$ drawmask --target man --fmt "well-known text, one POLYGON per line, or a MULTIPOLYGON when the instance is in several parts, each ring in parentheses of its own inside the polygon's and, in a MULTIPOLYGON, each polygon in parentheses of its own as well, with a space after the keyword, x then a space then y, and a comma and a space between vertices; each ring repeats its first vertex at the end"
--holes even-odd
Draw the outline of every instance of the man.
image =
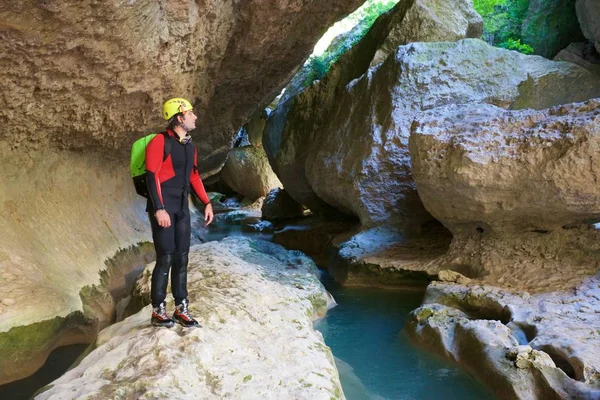
POLYGON ((153 271, 151 285, 151 296, 153 308, 151 325, 172 327, 176 321, 185 327, 196 327, 199 323, 189 314, 187 294, 187 270, 191 231, 191 225, 188 198, 190 186, 206 206, 204 216, 206 225, 210 224, 214 218, 213 210, 199 175, 197 165, 197 151, 191 140, 189 132, 195 128, 196 117, 193 112, 190 102, 181 98, 174 98, 165 102, 163 108, 163 117, 168 123, 166 132, 157 135, 151 140, 146 149, 146 164, 147 182, 149 195, 147 209, 151 223, 154 244, 156 252, 156 264, 153 271), (172 291, 176 307, 172 319, 167 315, 165 302, 169 270, 171 269, 172 291), (165 141, 170 141, 169 154, 165 157, 165 141))

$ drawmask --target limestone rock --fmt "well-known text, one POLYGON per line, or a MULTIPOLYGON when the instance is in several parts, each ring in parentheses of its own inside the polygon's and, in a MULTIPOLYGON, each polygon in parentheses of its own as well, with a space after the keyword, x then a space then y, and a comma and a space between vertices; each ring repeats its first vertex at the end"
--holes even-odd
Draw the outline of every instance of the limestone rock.
POLYGON ((27 148, 50 144, 65 148, 92 148, 110 154, 119 153, 124 159, 134 138, 165 127, 161 117, 162 103, 169 97, 188 97, 193 101, 198 118, 196 136, 201 158, 206 158, 206 170, 224 160, 234 134, 259 104, 267 104, 280 91, 291 75, 310 53, 316 41, 332 23, 360 5, 360 1, 333 0, 326 3, 282 0, 269 3, 220 0, 172 2, 164 1, 105 2, 94 7, 72 0, 63 0, 47 4, 29 0, 4 6, 0 26, 3 92, 10 100, 0 111, 0 119, 7 132, 12 132, 11 142, 27 148))
POLYGON ((567 61, 578 65, 584 68, 598 76, 600 76, 600 56, 591 45, 584 43, 573 43, 559 52, 554 59, 558 61, 567 61))
MULTIPOLYGON (((144 211, 145 201, 135 193, 130 177, 125 173, 118 173, 106 167, 115 161, 91 154, 87 156, 74 152, 58 153, 50 149, 41 150, 37 153, 13 152, 0 141, 0 157, 6 164, 0 179, 0 230, 2 237, 0 244, 0 299, 12 299, 0 306, 0 350, 5 355, 0 360, 0 382, 5 383, 26 377, 36 371, 44 362, 49 353, 58 346, 73 343, 85 343, 92 340, 98 328, 111 321, 114 305, 106 287, 100 288, 109 260, 121 249, 125 251, 150 238, 150 231, 144 211)), ((122 271, 128 271, 125 265, 120 265, 122 271)))
POLYGON ((527 16, 523 22, 521 33, 523 42, 532 46, 535 54, 543 56, 551 59, 561 50, 568 46, 570 43, 583 40, 583 35, 577 17, 575 9, 575 1, 571 0, 530 0, 527 16))
MULTIPOLYGON (((589 72, 574 65, 552 61, 492 47, 479 40, 468 39, 455 43, 418 43, 402 46, 378 68, 372 70, 347 86, 346 90, 335 97, 338 106, 319 127, 319 132, 326 132, 299 153, 306 154, 305 175, 311 189, 323 200, 339 209, 357 215, 363 224, 370 226, 387 223, 403 226, 418 226, 428 218, 428 213, 420 211, 421 201, 416 193, 411 171, 408 144, 411 123, 419 111, 454 103, 485 102, 508 108, 540 108, 598 96, 600 91, 600 80, 589 72)), ((307 127, 295 123, 299 110, 290 114, 287 130, 292 134, 299 127, 307 127)), ((286 188, 293 196, 294 190, 283 179, 286 188)), ((298 100, 298 106, 306 104, 303 100, 298 100)), ((305 99, 312 95, 303 93, 305 99)))
POLYGON ((466 277, 458 272, 451 270, 443 270, 439 271, 438 276, 439 280, 446 282, 450 282, 462 284, 466 284, 472 281, 471 280, 470 278, 466 277))
POLYGON ((576 0, 576 13, 583 33, 586 38, 595 43, 596 50, 600 53, 600 3, 594 0, 576 0))
POLYGON ((535 295, 511 293, 501 289, 487 286, 466 286, 444 283, 433 283, 428 287, 423 306, 412 312, 405 329, 411 339, 417 344, 458 363, 478 379, 491 387, 499 398, 514 399, 554 399, 578 398, 593 399, 599 396, 600 343, 597 339, 598 313, 594 311, 598 306, 599 277, 588 279, 574 291, 547 293, 535 295), (524 329, 525 334, 521 340, 516 328, 524 329))
MULTIPOLYGON (((385 221, 395 224, 405 220, 405 225, 430 219, 419 201, 411 178, 405 179, 409 174, 408 164, 403 162, 407 155, 397 151, 397 139, 389 137, 387 130, 397 117, 390 118, 391 108, 387 100, 367 106, 377 98, 390 99, 390 91, 396 92, 395 86, 399 77, 392 71, 385 72, 390 79, 380 78, 381 82, 354 95, 356 83, 355 79, 362 75, 371 76, 373 71, 366 73, 377 49, 385 42, 391 29, 403 25, 404 40, 411 41, 410 32, 420 32, 420 28, 405 27, 403 22, 413 6, 413 24, 439 27, 438 36, 427 30, 429 40, 457 40, 457 21, 466 24, 459 30, 466 35, 474 15, 470 0, 454 8, 467 14, 456 20, 436 15, 433 10, 446 8, 442 0, 434 2, 399 2, 391 12, 380 17, 362 40, 340 58, 325 77, 291 99, 282 102, 268 120, 263 141, 267 154, 275 172, 292 198, 316 212, 332 206, 341 212, 355 214, 365 225, 375 225, 385 221), (356 98, 360 108, 355 110, 348 98, 356 98), (422 19, 426 17, 437 18, 435 23, 425 24, 422 19), (399 180, 389 181, 389 174, 396 176, 399 180), (315 153, 320 150, 325 152, 316 157, 315 153), (329 188, 321 188, 326 180, 329 188), (322 169, 324 162, 328 168, 322 169)), ((400 44, 390 38, 389 45, 400 44)), ((363 77, 359 81, 364 82, 367 78, 363 77)))
POLYGON ((274 188, 281 188, 282 184, 273 172, 262 147, 247 146, 232 149, 229 153, 228 158, 221 172, 221 176, 227 185, 237 192, 252 200, 265 196, 274 188))
POLYGON ((480 38, 483 31, 483 22, 481 16, 474 10, 472 1, 463 1, 445 2, 437 0, 415 0, 408 10, 401 23, 395 23, 386 39, 378 49, 372 61, 371 66, 381 63, 389 54, 393 53, 398 46, 413 42, 454 41, 467 38, 480 38))
MULTIPOLYGON (((592 183, 597 181, 596 166, 600 165, 600 98, 586 102, 570 104, 543 110, 507 111, 491 105, 470 105, 443 107, 424 112, 415 119, 410 142, 413 172, 420 196, 427 209, 452 232, 475 231, 475 225, 480 224, 482 229, 496 232, 519 231, 551 231, 565 226, 600 219, 600 187, 592 183)), ((600 81, 595 90, 600 91, 600 81)))
POLYGON ((262 217, 267 220, 272 220, 294 218, 303 216, 304 212, 303 206, 293 200, 285 190, 280 188, 275 188, 268 193, 263 203, 262 212, 262 217))
MULTIPOLYGON (((306 256, 267 242, 228 238, 220 242, 208 243, 191 248, 188 280, 191 311, 201 323, 200 329, 187 329, 177 326, 171 329, 157 329, 149 325, 150 306, 133 316, 102 331, 96 342, 96 348, 75 367, 50 385, 36 399, 97 397, 108 398, 137 396, 140 392, 149 397, 176 399, 203 398, 207 399, 272 397, 277 398, 344 399, 331 350, 323 342, 322 336, 311 327, 313 319, 323 316, 332 301, 315 274, 315 266, 306 256)), ((150 267, 139 282, 141 292, 149 291, 150 267)))
POLYGON ((434 262, 447 252, 452 237, 447 230, 438 226, 426 229, 418 235, 407 235, 396 228, 381 226, 350 234, 350 238, 342 236, 335 239, 333 243, 336 248, 333 256, 327 264, 328 271, 337 282, 349 286, 353 285, 387 287, 424 287, 432 280, 436 278, 440 270, 448 267, 444 264, 434 262))
POLYGON ((255 147, 262 147, 262 137, 268 115, 267 110, 260 110, 257 114, 252 116, 252 117, 245 126, 248 136, 250 143, 255 147))
POLYGON ((508 111, 489 105, 470 105, 442 107, 422 113, 415 120, 410 141, 413 172, 421 198, 427 209, 453 233, 453 239, 447 253, 432 262, 442 268, 452 269, 484 283, 519 290, 543 292, 577 287, 585 276, 593 275, 597 272, 600 231, 589 223, 600 219, 600 193, 596 186, 598 157, 600 116, 600 100, 594 99, 587 102, 570 104, 543 110, 508 111))
POLYGON ((194 135, 203 171, 219 168, 229 150, 233 134, 260 103, 266 104, 279 92, 328 26, 360 4, 358 0, 334 0, 326 3, 282 0, 268 3, 221 0, 172 2, 148 0, 88 3, 71 0, 44 2, 29 0, 16 3, 2 3, 0 17, 1 110, 0 157, 4 166, 0 179, 0 299, 13 299, 16 303, 0 305, 0 336, 14 329, 23 329, 20 343, 36 343, 25 364, 19 357, 13 359, 14 341, 0 338, 5 364, 0 364, 0 382, 25 377, 39 367, 56 344, 76 340, 87 342, 95 330, 84 312, 80 289, 99 283, 104 262, 121 250, 150 239, 144 200, 135 194, 126 167, 132 140, 165 127, 161 114, 162 102, 170 97, 183 96, 195 102, 198 128, 194 135), (67 330, 80 334, 67 337, 67 330))

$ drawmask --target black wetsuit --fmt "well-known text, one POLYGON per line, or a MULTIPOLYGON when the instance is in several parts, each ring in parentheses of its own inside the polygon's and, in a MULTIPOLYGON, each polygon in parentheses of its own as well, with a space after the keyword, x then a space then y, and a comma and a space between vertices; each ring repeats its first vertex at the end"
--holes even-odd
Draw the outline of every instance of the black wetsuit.
POLYGON ((191 179, 193 189, 204 203, 208 204, 208 198, 199 177, 197 170, 197 156, 195 147, 190 141, 184 144, 179 141, 171 131, 164 135, 157 135, 149 144, 146 152, 147 172, 147 178, 149 193, 147 209, 152 229, 153 239, 157 257, 156 263, 152 276, 151 295, 153 307, 156 307, 165 300, 169 269, 171 269, 171 281, 172 291, 176 304, 180 304, 183 299, 187 298, 187 276, 188 254, 190 245, 191 225, 188 198, 191 179), (163 207, 169 215, 172 224, 165 228, 159 226, 154 212, 163 207), (170 141, 170 153, 163 161, 164 151, 164 140, 170 141))

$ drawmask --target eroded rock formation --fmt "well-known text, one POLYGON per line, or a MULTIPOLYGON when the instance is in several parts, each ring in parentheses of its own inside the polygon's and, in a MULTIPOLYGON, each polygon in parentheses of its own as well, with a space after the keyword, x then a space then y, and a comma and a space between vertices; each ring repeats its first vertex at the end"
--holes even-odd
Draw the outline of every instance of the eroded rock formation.
POLYGON ((438 0, 414 0, 403 17, 398 13, 394 17, 400 20, 392 23, 390 31, 385 40, 377 49, 376 53, 371 62, 371 66, 379 65, 389 54, 394 53, 398 46, 413 42, 455 41, 466 38, 480 38, 483 30, 483 22, 480 15, 473 8, 472 1, 443 2, 438 0))
POLYGON ((410 142, 413 172, 420 196, 426 208, 454 234, 453 243, 445 261, 449 265, 468 267, 470 274, 492 284, 532 290, 546 290, 577 286, 582 276, 594 274, 598 266, 599 232, 587 224, 600 220, 600 192, 597 184, 600 141, 600 101, 595 99, 587 102, 560 106, 545 110, 507 111, 491 105, 468 105, 438 108, 423 113, 415 119, 410 142))
MULTIPOLYGON (((440 2, 418 1, 404 1, 397 4, 392 12, 379 18, 365 37, 348 52, 343 55, 324 78, 293 98, 282 102, 268 120, 263 142, 273 168, 292 198, 314 211, 325 209, 332 206, 341 211, 358 216, 364 225, 376 225, 386 221, 390 223, 402 223, 405 227, 429 218, 417 197, 408 167, 407 152, 397 151, 400 145, 396 120, 405 116, 394 114, 390 98, 400 91, 395 87, 400 77, 385 67, 367 71, 377 49, 384 43, 388 46, 404 44, 401 40, 412 40, 411 33, 420 32, 421 26, 436 27, 425 31, 428 40, 455 40, 467 34, 480 35, 476 28, 468 29, 472 24, 476 26, 480 19, 472 21, 474 12, 470 1, 454 9, 464 14, 456 20, 456 15, 445 20, 440 2), (379 82, 371 84, 371 77, 383 69, 377 74, 379 82), (456 29, 457 20, 465 25, 456 29), (386 41, 393 29, 395 36, 386 41)), ((386 52, 385 45, 380 57, 386 52)))
POLYGON ((423 306, 412 312, 406 330, 410 338, 417 344, 441 356, 457 362, 478 379, 491 387, 500 399, 594 399, 599 397, 600 353, 598 328, 599 286, 600 281, 597 277, 588 279, 575 289, 563 292, 534 295, 515 293, 488 286, 472 285, 468 286, 443 283, 433 283, 428 287, 423 306))
POLYGON ((197 143, 202 157, 220 152, 224 158, 235 132, 247 120, 257 104, 265 104, 274 97, 298 66, 309 54, 318 38, 335 21, 358 6, 359 0, 336 0, 323 4, 317 1, 238 2, 217 0, 172 2, 158 1, 110 2, 95 6, 71 0, 63 0, 51 4, 29 1, 2 5, 2 72, 4 104, 0 112, 5 138, 10 134, 14 145, 28 147, 51 144, 66 148, 102 148, 126 154, 133 139, 148 132, 162 128, 161 105, 169 97, 183 96, 193 99, 198 117, 197 143))
MULTIPOLYGON (((177 326, 171 329, 156 329, 149 326, 150 305, 131 317, 104 330, 97 339, 94 350, 76 367, 54 382, 35 398, 40 400, 53 398, 74 399, 88 396, 105 398, 137 396, 140 392, 149 397, 176 399, 203 398, 255 398, 259 396, 282 398, 344 399, 331 351, 323 342, 322 336, 312 328, 312 320, 324 316, 332 300, 317 278, 315 265, 309 258, 298 252, 286 250, 276 244, 239 238, 229 238, 191 248, 188 280, 191 310, 202 325, 200 329, 187 329, 177 326)), ((150 264, 138 282, 138 293, 149 297, 151 269, 150 264)))
POLYGON ((420 111, 455 103, 489 103, 505 108, 544 108, 549 106, 587 99, 600 95, 600 78, 575 65, 552 61, 492 47, 479 40, 469 39, 453 43, 416 43, 402 46, 380 66, 372 69, 337 92, 322 92, 319 86, 327 84, 326 80, 302 93, 276 111, 273 126, 279 129, 281 142, 279 153, 275 152, 275 170, 292 197, 300 201, 308 199, 307 191, 340 210, 357 215, 364 225, 396 224, 406 229, 417 227, 429 218, 417 195, 411 173, 408 143, 411 123, 420 111), (320 108, 324 106, 331 111, 324 117, 320 108), (301 175, 305 183, 298 183, 301 175), (312 141, 304 141, 307 135, 312 141))

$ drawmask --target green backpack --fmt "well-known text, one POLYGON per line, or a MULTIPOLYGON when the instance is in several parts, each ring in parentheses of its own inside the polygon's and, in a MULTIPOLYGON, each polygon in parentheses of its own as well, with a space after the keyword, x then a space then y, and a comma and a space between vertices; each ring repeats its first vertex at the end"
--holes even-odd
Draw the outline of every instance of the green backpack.
MULTIPOLYGON (((146 180, 146 169, 145 158, 146 148, 150 142, 157 134, 149 134, 148 135, 137 140, 133 143, 131 151, 130 168, 131 175, 133 179, 135 189, 138 194, 146 198, 149 196, 146 180)), ((165 160, 170 153, 171 149, 171 142, 165 132, 160 132, 159 134, 163 134, 165 137, 165 141, 163 161, 165 160)))

